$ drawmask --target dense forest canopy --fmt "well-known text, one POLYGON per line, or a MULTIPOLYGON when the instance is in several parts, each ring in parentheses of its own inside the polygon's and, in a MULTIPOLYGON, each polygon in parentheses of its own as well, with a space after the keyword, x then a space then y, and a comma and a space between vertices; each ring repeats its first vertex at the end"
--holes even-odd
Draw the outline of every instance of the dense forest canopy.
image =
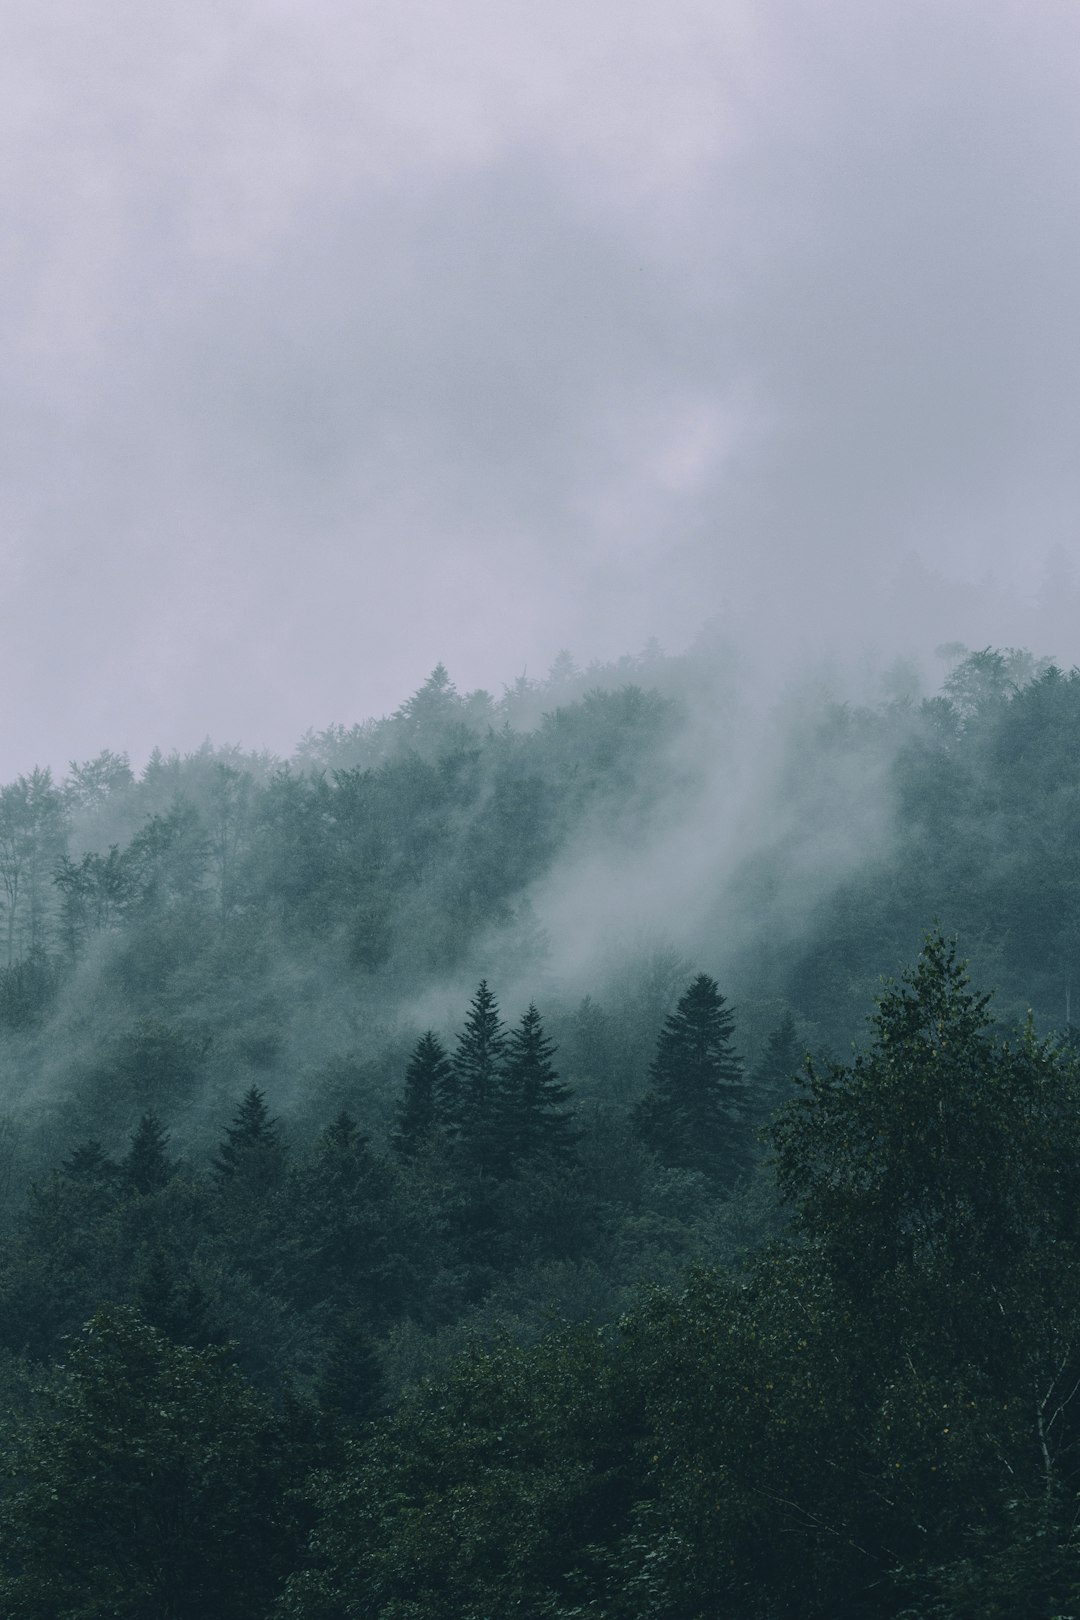
POLYGON ((389 718, 307 734, 290 762, 209 745, 186 757, 155 752, 141 773, 109 751, 56 777, 43 767, 0 789, 0 1220, 0 1374, 4 1387, 3 1612, 18 1616, 458 1617, 474 1613, 631 1616, 1050 1615, 1080 1601, 1075 1541, 1079 1093, 1072 999, 1080 955, 1080 675, 1016 650, 945 648, 950 672, 934 696, 895 668, 867 702, 840 701, 818 680, 766 702, 714 646, 581 671, 563 656, 545 681, 459 694, 443 665, 389 718))

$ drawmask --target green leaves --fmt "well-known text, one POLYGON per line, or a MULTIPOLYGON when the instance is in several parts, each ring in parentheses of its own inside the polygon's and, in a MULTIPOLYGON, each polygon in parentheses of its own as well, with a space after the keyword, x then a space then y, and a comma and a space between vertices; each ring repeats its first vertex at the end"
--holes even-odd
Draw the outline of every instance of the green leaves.
POLYGON ((287 1492, 297 1470, 312 1460, 302 1428, 292 1417, 277 1417, 217 1349, 198 1351, 171 1343, 128 1308, 111 1307, 98 1311, 68 1355, 68 1378, 45 1413, 30 1422, 12 1466, 18 1486, 2 1508, 4 1574, 0 1578, 3 1612, 14 1620, 190 1620, 245 1620, 264 1611, 294 1558, 302 1524, 287 1492))
POLYGON ((664 1025, 650 1071, 650 1087, 638 1108, 637 1122, 641 1137, 668 1165, 700 1171, 729 1186, 751 1167, 748 1096, 741 1061, 733 1049, 734 1018, 714 980, 702 973, 695 978, 664 1025))

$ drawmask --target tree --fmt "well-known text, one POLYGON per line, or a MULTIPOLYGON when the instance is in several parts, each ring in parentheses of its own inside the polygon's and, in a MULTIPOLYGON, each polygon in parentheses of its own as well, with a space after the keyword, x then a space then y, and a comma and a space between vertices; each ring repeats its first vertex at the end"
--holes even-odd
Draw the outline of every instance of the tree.
POLYGON ((430 1029, 418 1041, 406 1070, 405 1086, 392 1143, 393 1150, 398 1157, 405 1160, 413 1158, 422 1145, 430 1141, 438 1123, 455 1113, 456 1079, 454 1068, 437 1036, 430 1029))
POLYGON ((264 1194, 279 1185, 284 1176, 285 1160, 277 1121, 270 1116, 263 1092, 254 1083, 244 1095, 215 1158, 214 1166, 221 1184, 256 1195, 264 1194))
POLYGON ((712 978, 699 973, 680 1000, 675 1012, 666 1019, 649 1072, 650 1086, 635 1115, 641 1137, 670 1166, 698 1170, 729 1186, 750 1168, 751 1157, 748 1127, 748 1099, 741 1061, 732 1048, 733 1017, 712 978))
POLYGON ((69 762, 69 773, 63 784, 62 793, 66 804, 78 811, 97 811, 115 794, 120 794, 131 788, 135 780, 127 753, 116 754, 110 750, 104 750, 94 759, 80 763, 75 761, 69 762))
POLYGON ((210 1302, 198 1279, 178 1268, 159 1247, 150 1251, 145 1267, 137 1281, 134 1298, 140 1314, 149 1325, 167 1337, 173 1343, 201 1350, 224 1343, 225 1333, 212 1319, 210 1302))
POLYGON ((66 828, 62 795, 54 786, 50 770, 37 768, 0 789, 0 884, 6 899, 7 915, 6 938, 7 964, 10 968, 21 954, 45 949, 53 870, 65 852, 66 828))
POLYGON ((249 823, 253 784, 251 774, 223 761, 216 761, 213 767, 209 796, 208 846, 222 915, 227 916, 235 905, 237 884, 236 871, 239 854, 249 823))
POLYGON ((358 1426, 367 1423, 375 1415, 384 1393, 384 1381, 379 1355, 372 1339, 364 1311, 354 1310, 345 1313, 339 1320, 327 1343, 316 1388, 319 1406, 336 1421, 358 1426))
POLYGON ((861 1297, 878 1288, 940 1289, 940 1306, 933 1330, 939 1337, 950 1323, 973 1354, 987 1354, 1007 1319, 1003 1307, 1010 1289, 1029 1296, 1039 1277, 1049 1296, 1038 1310, 1045 1329, 1059 1304, 1076 1296, 1075 1284, 1049 1280, 1080 1246, 1080 1069, 1067 1048, 1037 1040, 1029 1026, 1014 1043, 995 1038, 987 995, 974 991, 954 943, 932 933, 913 968, 883 995, 873 1021, 874 1043, 849 1067, 808 1063, 797 1094, 772 1127, 780 1192, 837 1277, 861 1297))
POLYGON ((78 958, 89 939, 96 934, 113 930, 123 921, 134 894, 134 873, 131 859, 112 844, 106 857, 93 851, 85 852, 78 862, 73 862, 66 854, 61 857, 54 872, 53 882, 60 896, 60 930, 65 947, 73 960, 78 958))
POLYGON ((149 911, 175 904, 191 904, 201 896, 210 854, 210 843, 196 807, 178 795, 167 812, 153 814, 132 840, 127 853, 143 907, 149 911))
POLYGON ((495 1126, 499 1170, 511 1175, 520 1168, 568 1162, 574 1152, 570 1123, 565 1109, 571 1095, 568 1087, 561 1082, 552 1060, 555 1050, 552 1042, 545 1036, 539 1012, 531 1003, 508 1040, 497 1097, 495 1126))
POLYGON ((495 1138, 495 1115, 502 1060, 506 1044, 505 1027, 500 1017, 497 1002, 486 981, 482 979, 470 1006, 453 1058, 453 1068, 459 1094, 457 1122, 463 1147, 478 1169, 492 1169, 497 1150, 495 1138))
POLYGON ((303 1310, 323 1303, 335 1311, 363 1308, 368 1321, 384 1321, 401 1292, 404 1269, 390 1235, 395 1213, 387 1165, 373 1153, 367 1136, 344 1110, 320 1136, 310 1159, 290 1179, 289 1257, 286 1269, 289 1294, 303 1310))
POLYGON ((805 1055, 799 1041, 793 1016, 788 1012, 768 1037, 764 1049, 750 1077, 750 1093, 755 1116, 761 1120, 767 1120, 783 1102, 787 1101, 792 1092, 795 1077, 802 1064, 805 1055))
POLYGON ((393 720, 405 744, 425 758, 435 758, 461 743, 468 734, 463 721, 463 702, 444 665, 440 662, 419 689, 396 711, 393 720))
POLYGON ((16 1456, 8 1459, 19 1483, 0 1509, 4 1571, 0 1578, 3 1612, 13 1620, 207 1620, 244 1620, 267 1611, 298 1550, 300 1526, 289 1488, 306 1461, 303 1436, 257 1395, 218 1349, 198 1350, 172 1343, 129 1308, 110 1306, 98 1312, 68 1354, 68 1374, 41 1415, 32 1420, 16 1456))
POLYGON ((174 1170, 166 1152, 168 1137, 156 1115, 151 1111, 142 1116, 132 1139, 128 1154, 121 1164, 121 1173, 129 1188, 142 1196, 159 1190, 167 1184, 174 1170))
MULTIPOLYGON (((578 1615, 583 1573, 625 1509, 625 1460, 638 1419, 631 1402, 614 1398, 609 1339, 590 1327, 563 1330, 526 1350, 504 1341, 489 1349, 476 1345, 438 1383, 420 1385, 363 1442, 349 1446, 342 1470, 315 1477, 309 1487, 320 1519, 305 1567, 288 1582, 281 1608, 282 1620, 363 1620, 376 1616, 439 1620, 468 1616, 578 1615)), ((596 1605, 595 1612, 631 1616, 653 1611, 596 1605)))

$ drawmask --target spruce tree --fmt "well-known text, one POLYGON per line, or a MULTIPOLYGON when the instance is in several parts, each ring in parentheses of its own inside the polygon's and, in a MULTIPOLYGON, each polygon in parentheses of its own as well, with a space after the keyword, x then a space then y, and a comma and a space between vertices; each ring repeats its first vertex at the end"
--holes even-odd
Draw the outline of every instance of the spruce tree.
POLYGON ((101 1144, 97 1139, 90 1139, 78 1145, 62 1164, 61 1171, 64 1177, 72 1181, 85 1182, 102 1185, 111 1185, 115 1182, 119 1169, 118 1165, 105 1154, 101 1144))
POLYGON ((664 1025, 650 1070, 650 1085, 635 1114, 639 1134, 667 1165, 702 1171, 716 1181, 729 1186, 750 1168, 751 1158, 747 1091, 741 1061, 732 1046, 734 1019, 712 977, 702 973, 695 978, 664 1025))
POLYGON ((441 1043, 429 1029, 418 1041, 406 1071, 405 1087, 398 1114, 397 1126, 392 1141, 393 1152, 401 1159, 412 1159, 423 1145, 431 1139, 437 1125, 456 1114, 456 1078, 455 1071, 441 1043))
POLYGON ((284 1156, 279 1137, 277 1121, 271 1118, 262 1091, 253 1084, 242 1098, 232 1124, 228 1127, 214 1163, 214 1167, 222 1184, 240 1187, 253 1192, 267 1191, 281 1181, 284 1171, 284 1156))
POLYGON ((566 1163, 572 1155, 572 1135, 565 1107, 571 1095, 568 1087, 561 1082, 552 1061, 556 1049, 544 1033, 540 1015, 535 1005, 531 1003, 508 1040, 497 1101, 496 1118, 499 1169, 506 1174, 543 1162, 566 1163))
POLYGON ((136 1193, 145 1195, 163 1188, 172 1176, 174 1167, 166 1153, 168 1137, 154 1112, 146 1112, 141 1118, 132 1139, 129 1151, 121 1165, 121 1173, 127 1186, 136 1193))
POLYGON ((505 1027, 500 1017, 497 1002, 486 981, 482 980, 472 1001, 453 1059, 453 1069, 459 1092, 459 1130, 463 1148, 476 1167, 482 1170, 492 1170, 497 1155, 496 1132, 496 1112, 502 1062, 506 1044, 505 1027))

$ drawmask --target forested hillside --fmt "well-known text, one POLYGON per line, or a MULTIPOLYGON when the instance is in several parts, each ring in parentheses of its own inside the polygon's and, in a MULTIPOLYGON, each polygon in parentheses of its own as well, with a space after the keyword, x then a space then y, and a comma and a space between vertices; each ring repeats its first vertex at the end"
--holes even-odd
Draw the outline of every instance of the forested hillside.
POLYGON ((3 1613, 45 1620, 98 1616, 348 1617, 581 1616, 1052 1616, 1080 1603, 1074 1392, 1080 1387, 1078 1031, 1070 1020, 1080 954, 1080 676, 1016 650, 953 651, 941 690, 923 697, 911 672, 893 671, 864 702, 840 701, 821 680, 769 695, 706 645, 581 672, 564 656, 544 681, 463 695, 441 665, 392 717, 309 734, 288 763, 214 746, 133 766, 109 751, 57 778, 42 768, 0 789, 0 1143, 3 1613))

